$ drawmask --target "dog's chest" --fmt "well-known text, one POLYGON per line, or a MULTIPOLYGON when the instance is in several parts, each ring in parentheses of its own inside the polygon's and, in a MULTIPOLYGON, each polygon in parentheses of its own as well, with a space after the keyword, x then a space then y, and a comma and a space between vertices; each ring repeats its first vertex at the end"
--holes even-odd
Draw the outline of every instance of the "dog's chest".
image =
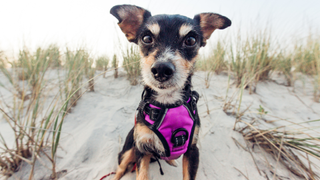
POLYGON ((160 103, 163 104, 173 104, 177 102, 182 101, 183 96, 181 92, 181 91, 168 92, 162 91, 164 92, 159 91, 157 95, 155 95, 155 100, 160 103))

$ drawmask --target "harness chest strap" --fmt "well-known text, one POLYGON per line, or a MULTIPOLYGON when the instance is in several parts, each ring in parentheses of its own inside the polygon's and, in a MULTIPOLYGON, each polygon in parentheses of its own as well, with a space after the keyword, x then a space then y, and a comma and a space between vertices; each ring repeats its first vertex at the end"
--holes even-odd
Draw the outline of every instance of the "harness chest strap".
MULTIPOLYGON (((198 117, 198 113, 197 111, 196 104, 199 98, 199 94, 195 91, 192 91, 191 95, 190 95, 188 100, 181 105, 172 107, 158 106, 152 104, 147 101, 148 100, 142 99, 138 108, 138 112, 147 126, 151 130, 158 136, 162 143, 165 149, 165 155, 158 156, 162 159, 169 160, 176 159, 186 152, 190 145, 192 141, 194 128, 195 128, 195 121, 198 117)), ((136 118, 135 121, 136 124, 136 118)))

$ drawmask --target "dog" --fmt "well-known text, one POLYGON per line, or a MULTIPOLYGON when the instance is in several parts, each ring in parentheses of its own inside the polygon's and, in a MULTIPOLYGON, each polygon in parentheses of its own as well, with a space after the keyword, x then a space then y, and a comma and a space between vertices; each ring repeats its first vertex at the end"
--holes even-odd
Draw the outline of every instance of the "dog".
POLYGON ((199 162, 199 151, 197 147, 197 142, 200 125, 200 121, 196 106, 199 96, 195 91, 191 91, 191 78, 193 74, 194 65, 200 48, 205 46, 213 31, 217 29, 224 29, 230 26, 231 22, 227 17, 214 13, 203 13, 195 15, 193 19, 180 15, 160 15, 152 16, 149 11, 140 7, 132 5, 116 5, 109 11, 113 16, 117 18, 119 26, 129 42, 133 42, 139 46, 141 57, 141 71, 143 82, 145 86, 135 119, 135 124, 127 136, 122 150, 119 154, 118 159, 119 164, 113 180, 118 180, 135 165, 136 175, 136 180, 148 180, 148 173, 149 163, 157 160, 160 166, 158 159, 164 159, 169 164, 173 166, 177 166, 175 159, 183 155, 183 180, 195 180, 199 162))

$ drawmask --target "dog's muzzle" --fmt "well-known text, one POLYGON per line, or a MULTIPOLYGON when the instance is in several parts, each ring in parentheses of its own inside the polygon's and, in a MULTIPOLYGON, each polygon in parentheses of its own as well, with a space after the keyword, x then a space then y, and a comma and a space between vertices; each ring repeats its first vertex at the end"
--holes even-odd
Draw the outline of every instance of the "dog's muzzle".
POLYGON ((162 82, 169 80, 174 74, 175 73, 175 69, 174 65, 170 62, 155 62, 151 67, 151 72, 152 72, 154 77, 157 81, 162 82))

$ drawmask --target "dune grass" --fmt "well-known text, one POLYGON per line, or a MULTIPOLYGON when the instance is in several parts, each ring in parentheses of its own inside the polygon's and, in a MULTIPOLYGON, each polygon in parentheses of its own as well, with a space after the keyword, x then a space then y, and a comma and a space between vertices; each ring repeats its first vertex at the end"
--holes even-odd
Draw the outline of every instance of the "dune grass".
MULTIPOLYGON (((44 155, 47 158, 54 164, 54 161, 46 151, 45 148, 48 144, 47 138, 50 133, 50 127, 58 118, 54 119, 59 102, 59 98, 48 99, 48 95, 47 93, 50 89, 47 82, 44 77, 51 63, 52 62, 60 62, 60 57, 55 48, 48 47, 50 48, 44 49, 38 48, 34 54, 25 49, 20 51, 18 61, 11 62, 4 58, 1 58, 0 70, 5 76, 10 84, 1 84, 2 87, 5 88, 13 93, 11 100, 1 98, 0 110, 11 129, 14 135, 14 147, 10 147, 0 132, 1 142, 0 165, 2 169, 2 173, 9 177, 14 172, 18 170, 21 162, 24 161, 31 165, 41 158, 40 154, 44 155), (11 69, 7 69, 6 65, 11 64, 11 69), (49 105, 47 104, 49 100, 49 105)), ((30 180, 33 176, 34 166, 33 165, 29 176, 30 180)))
POLYGON ((279 53, 275 59, 276 59, 275 62, 278 62, 277 66, 274 68, 279 72, 281 72, 284 76, 286 80, 286 85, 288 86, 292 86, 294 83, 294 71, 293 73, 294 62, 292 56, 287 54, 286 52, 283 52, 279 53))
POLYGON ((235 45, 231 44, 229 45, 228 56, 231 60, 228 60, 230 68, 234 74, 236 80, 235 81, 237 88, 242 83, 246 84, 246 88, 249 88, 249 93, 254 93, 256 89, 256 86, 259 81, 268 80, 270 75, 270 72, 274 70, 275 64, 275 58, 276 53, 271 47, 272 39, 267 31, 262 31, 261 33, 254 34, 243 40, 239 35, 235 41, 235 45))
POLYGON ((112 67, 114 70, 114 78, 118 78, 118 73, 119 61, 116 54, 114 54, 113 57, 112 63, 112 67))
MULTIPOLYGON (((290 131, 288 127, 282 126, 270 129, 261 129, 254 125, 254 122, 248 123, 244 121, 240 121, 247 125, 239 131, 243 134, 244 138, 248 141, 272 155, 277 162, 281 162, 287 169, 297 176, 301 178, 315 180, 320 178, 318 174, 313 171, 315 170, 319 170, 320 156, 320 135, 315 128, 311 130, 310 127, 303 126, 302 124, 319 122, 319 119, 300 123, 296 123, 290 122, 294 125, 299 126, 299 130, 294 128, 290 128, 290 131), (313 156, 313 161, 309 160, 313 156)), ((271 164, 268 165, 271 167, 271 164)))
POLYGON ((84 76, 87 75, 88 79, 93 79, 95 70, 92 66, 93 61, 85 50, 80 49, 73 52, 67 49, 62 59, 59 48, 50 46, 47 48, 38 48, 36 52, 32 53, 25 49, 20 52, 17 61, 10 61, 1 55, 0 64, 0 70, 5 76, 9 84, 0 84, 1 87, 6 89, 12 93, 12 99, 8 101, 1 96, 0 105, 0 110, 4 118, 10 126, 14 135, 15 143, 14 147, 9 147, 0 132, 0 142, 1 146, 0 159, 1 173, 7 176, 11 175, 18 170, 21 162, 24 161, 33 166, 28 178, 33 179, 34 165, 36 161, 42 162, 41 158, 47 158, 52 164, 52 178, 56 179, 55 162, 55 157, 59 142, 64 118, 77 101, 81 96, 81 90, 84 76), (62 71, 62 81, 59 93, 50 98, 50 90, 60 83, 51 84, 54 82, 46 80, 45 75, 50 68, 58 68, 57 72, 62 71), (63 58, 64 62, 63 68, 60 64, 63 58), (46 147, 51 147, 50 152, 46 147))
MULTIPOLYGON (((65 53, 65 63, 64 67, 66 71, 66 75, 63 87, 65 88, 61 91, 64 91, 64 96, 65 100, 69 98, 72 94, 72 96, 69 102, 69 106, 72 107, 76 106, 77 102, 81 95, 82 91, 82 86, 84 75, 87 75, 89 70, 88 60, 89 56, 87 52, 83 49, 79 49, 74 52, 68 49, 65 53)), ((71 112, 71 108, 66 108, 70 110, 71 112)))
POLYGON ((268 30, 265 30, 249 35, 245 38, 239 35, 229 40, 218 40, 217 44, 212 49, 208 55, 201 55, 196 65, 196 70, 204 71, 206 72, 205 81, 205 85, 208 89, 211 76, 215 73, 217 74, 229 70, 228 72, 234 80, 236 87, 240 87, 243 80, 246 85, 245 89, 249 89, 249 93, 255 93, 257 83, 261 81, 269 80, 273 73, 283 74, 286 80, 286 85, 294 87, 294 84, 297 79, 297 73, 301 73, 312 79, 314 90, 314 102, 320 102, 320 79, 319 75, 320 65, 320 37, 317 35, 310 34, 308 38, 299 41, 295 40, 292 40, 291 47, 283 46, 277 43, 268 30))
MULTIPOLYGON (((227 94, 231 84, 228 82, 228 87, 223 108, 226 114, 234 116, 235 120, 234 130, 241 132, 246 140, 254 147, 269 153, 276 161, 282 163, 290 171, 298 177, 305 179, 319 179, 319 173, 320 147, 319 132, 318 127, 311 128, 303 125, 318 122, 319 120, 308 121, 301 123, 286 121, 292 126, 299 126, 299 128, 290 128, 287 126, 282 126, 269 129, 260 126, 258 122, 263 121, 263 117, 267 115, 262 106, 258 109, 260 115, 258 120, 256 116, 251 117, 252 121, 248 122, 248 118, 242 118, 246 115, 250 114, 251 105, 246 105, 242 104, 243 93, 247 88, 249 93, 255 93, 255 89, 258 82, 270 79, 273 72, 279 74, 283 74, 287 82, 286 86, 293 86, 299 73, 310 79, 312 83, 314 91, 314 101, 319 103, 319 49, 320 39, 312 35, 306 40, 292 45, 292 49, 279 46, 274 43, 270 37, 265 34, 261 34, 244 40, 239 37, 230 45, 230 49, 226 49, 227 55, 224 60, 225 64, 230 67, 229 80, 232 78, 237 89, 232 95, 227 94)), ((266 161, 266 167, 273 167, 273 165, 266 161)), ((202 61, 202 66, 206 65, 205 61, 202 61)), ((270 169, 271 173, 275 169, 270 169)))
POLYGON ((285 75, 287 82, 288 86, 293 86, 295 80, 297 80, 296 74, 301 73, 305 75, 309 78, 312 79, 312 83, 314 88, 314 93, 313 97, 315 102, 320 102, 320 80, 319 76, 320 72, 320 37, 311 34, 306 40, 298 42, 294 44, 294 48, 290 51, 286 53, 281 53, 279 58, 278 56, 278 61, 277 70, 285 75))
POLYGON ((105 72, 107 71, 109 62, 110 60, 108 56, 99 56, 96 61, 95 64, 96 70, 103 71, 104 71, 103 77, 105 77, 106 73, 105 72))
POLYGON ((127 78, 130 82, 131 85, 136 85, 139 83, 139 79, 141 74, 140 60, 140 56, 137 47, 131 45, 127 50, 126 52, 123 52, 123 66, 125 70, 127 73, 127 78))
POLYGON ((275 69, 275 65, 277 53, 274 47, 272 49, 271 44, 274 44, 270 34, 267 30, 265 30, 251 35, 244 39, 240 35, 235 38, 228 40, 218 40, 216 45, 212 49, 207 57, 198 59, 200 60, 197 63, 197 70, 206 71, 205 84, 208 89, 209 86, 210 78, 213 73, 219 74, 223 71, 231 70, 232 74, 235 79, 235 83, 238 88, 241 84, 243 79, 245 84, 250 88, 250 93, 254 93, 256 85, 259 81, 268 80, 270 76, 272 71, 275 69))
MULTIPOLYGON (((46 48, 39 48, 33 53, 26 49, 21 50, 17 60, 10 61, 0 52, 0 71, 7 80, 8 84, 0 84, 0 87, 12 92, 12 99, 9 101, 0 95, 0 112, 10 126, 14 135, 15 145, 10 148, 0 132, 0 161, 1 175, 10 176, 18 170, 22 160, 32 166, 28 179, 33 179, 35 161, 42 162, 42 158, 46 158, 52 163, 51 167, 52 173, 50 178, 57 179, 56 165, 55 161, 61 135, 64 120, 66 116, 77 103, 85 90, 94 91, 94 82, 96 69, 105 71, 98 75, 105 74, 109 60, 106 56, 100 56, 96 60, 89 56, 89 52, 84 49, 77 49, 73 51, 67 48, 63 53, 59 47, 52 45, 46 48), (55 69, 58 73, 56 85, 49 81, 45 77, 46 73, 51 69, 55 69), (58 94, 55 94, 53 98, 49 95, 54 86, 59 86, 58 94), (85 83, 88 83, 89 89, 84 89, 85 83), (86 82, 85 78, 89 79, 86 82)), ((137 51, 133 47, 127 50, 127 54, 124 57, 124 67, 133 82, 137 84, 140 73, 140 66, 137 51)), ((115 76, 118 76, 119 60, 114 54, 113 65, 115 72, 115 76)), ((42 164, 46 167, 48 165, 42 164)))

